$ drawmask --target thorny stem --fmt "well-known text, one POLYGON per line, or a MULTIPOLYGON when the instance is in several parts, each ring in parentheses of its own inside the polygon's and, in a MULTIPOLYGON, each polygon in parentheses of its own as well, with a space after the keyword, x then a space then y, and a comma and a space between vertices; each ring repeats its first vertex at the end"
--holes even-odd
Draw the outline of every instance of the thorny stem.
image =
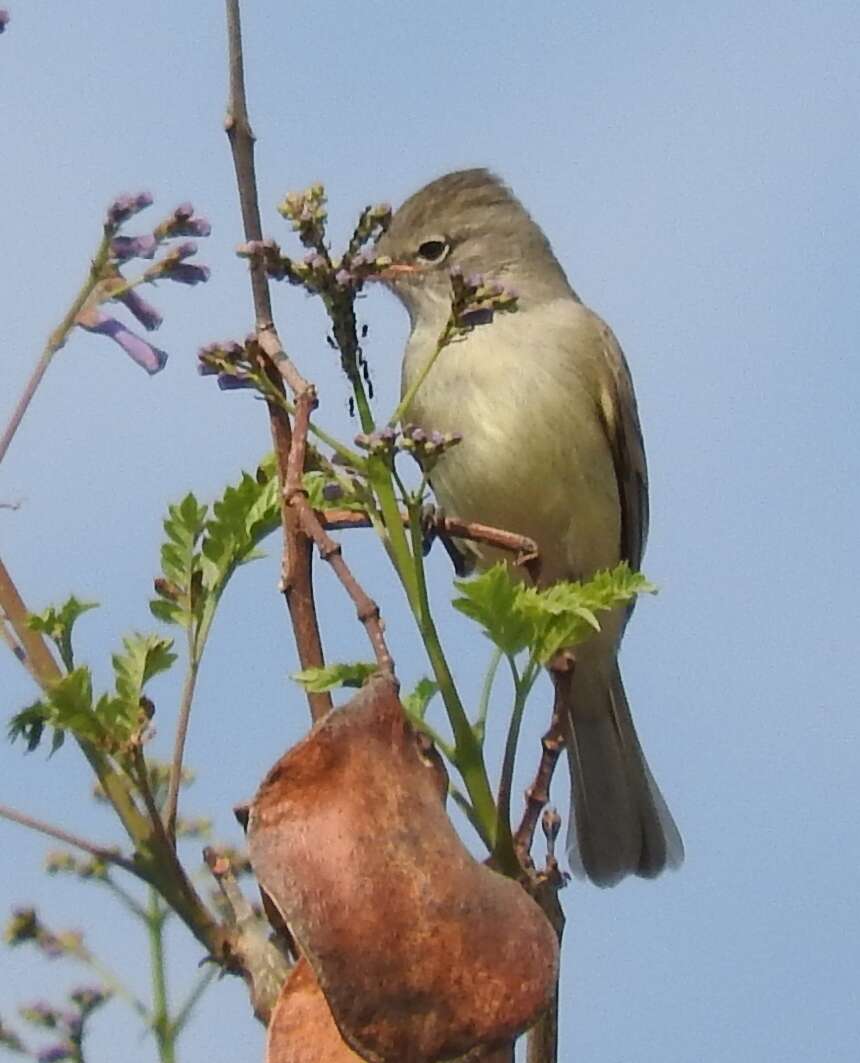
POLYGON ((107 263, 110 249, 110 236, 105 233, 93 258, 87 278, 58 326, 51 334, 11 415, 0 441, 0 461, 1 463, 55 354, 62 348, 75 324, 78 315, 102 277, 102 273, 107 263))

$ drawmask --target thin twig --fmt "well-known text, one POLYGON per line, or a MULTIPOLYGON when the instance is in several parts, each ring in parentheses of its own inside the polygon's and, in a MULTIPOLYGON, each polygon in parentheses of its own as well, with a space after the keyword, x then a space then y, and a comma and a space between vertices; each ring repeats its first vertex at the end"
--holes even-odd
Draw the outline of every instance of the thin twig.
POLYGON ((124 856, 115 849, 99 845, 65 830, 4 805, 0 805, 0 817, 41 833, 65 844, 85 852, 98 859, 121 868, 146 881, 145 877, 132 859, 124 856))
POLYGON ((282 949, 270 939, 271 929, 267 921, 258 917, 248 900, 242 892, 233 874, 229 859, 219 854, 212 847, 203 850, 204 860, 213 875, 230 911, 233 928, 231 936, 232 957, 248 984, 255 1014, 264 1024, 268 1023, 272 1009, 291 966, 290 960, 282 949))
POLYGON ((168 838, 175 847, 176 823, 178 811, 179 794, 181 789, 184 752, 199 665, 193 638, 189 636, 189 661, 180 699, 179 711, 174 742, 174 748, 168 781, 168 788, 162 818, 168 838))
MULTIPOLYGON (((393 663, 384 638, 378 607, 360 586, 343 559, 339 545, 327 536, 308 500, 302 483, 310 416, 317 403, 316 391, 284 352, 273 322, 268 282, 262 261, 252 257, 250 265, 257 326, 257 340, 262 354, 278 375, 266 374, 282 391, 285 380, 295 398, 295 423, 292 427, 282 406, 270 401, 269 408, 282 493, 282 521, 285 539, 281 586, 289 604, 302 668, 322 667, 323 657, 311 577, 311 544, 316 543, 322 557, 329 563, 356 606, 358 617, 365 626, 381 671, 393 672, 393 663)), ((262 235, 253 156, 254 139, 248 116, 245 90, 238 0, 227 0, 228 30, 230 45, 230 98, 226 125, 234 160, 246 240, 260 240, 262 235)), ((331 709, 331 695, 308 693, 312 717, 316 720, 331 709)))
POLYGON ((549 801, 549 788, 556 765, 564 745, 562 714, 569 703, 570 689, 573 677, 574 661, 571 654, 560 654, 550 665, 550 675, 553 681, 555 692, 551 722, 549 728, 542 738, 542 754, 534 780, 525 792, 526 805, 521 822, 514 835, 515 848, 523 866, 529 866, 531 862, 530 854, 536 827, 542 811, 549 801))
MULTIPOLYGON (((539 574, 539 557, 536 542, 529 537, 476 522, 465 521, 454 517, 434 516, 430 523, 430 530, 435 534, 467 540, 493 547, 514 554, 514 564, 525 567, 533 579, 539 574)), ((326 509, 318 514, 323 525, 328 530, 371 527, 371 520, 365 512, 352 510, 326 509)), ((403 526, 409 527, 409 515, 402 513, 403 526)))
POLYGON ((106 233, 103 237, 91 265, 88 276, 59 325, 49 336, 47 343, 36 364, 0 438, 0 461, 1 463, 53 358, 65 343, 76 322, 77 316, 89 298, 100 279, 108 257, 110 245, 110 236, 106 233))
POLYGON ((384 628, 377 603, 367 594, 355 578, 343 558, 340 544, 327 535, 305 497, 297 499, 301 522, 307 534, 312 537, 318 548, 322 559, 328 562, 355 605, 358 618, 365 628, 380 671, 390 673, 394 672, 394 663, 384 636, 384 628))
MULTIPOLYGON (((289 417, 276 402, 267 402, 282 494, 281 514, 284 537, 284 556, 282 564, 282 585, 294 630, 299 658, 303 669, 324 666, 324 656, 315 605, 312 578, 312 547, 310 539, 300 530, 298 520, 284 496, 290 454, 293 440, 289 417)), ((254 137, 249 121, 245 88, 239 0, 226 0, 229 59, 229 99, 225 125, 230 144, 236 176, 245 237, 247 241, 261 240, 262 232, 254 159, 254 137)), ((249 262, 258 344, 272 371, 268 375, 279 391, 283 391, 282 378, 287 380, 297 397, 303 393, 306 383, 285 353, 274 326, 268 281, 262 261, 252 258, 249 262)), ((318 719, 332 708, 330 693, 307 692, 312 719, 318 719)))

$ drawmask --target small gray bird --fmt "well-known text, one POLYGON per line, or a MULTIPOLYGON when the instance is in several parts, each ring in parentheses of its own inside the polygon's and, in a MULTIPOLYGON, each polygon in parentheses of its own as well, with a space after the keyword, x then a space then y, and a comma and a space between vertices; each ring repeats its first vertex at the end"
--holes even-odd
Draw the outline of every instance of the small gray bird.
MULTIPOLYGON (((518 313, 501 315, 444 349, 420 387, 405 419, 428 431, 462 432, 462 443, 445 454, 433 472, 432 487, 447 514, 517 532, 536 540, 541 555, 541 583, 584 579, 625 559, 638 570, 647 533, 648 505, 646 463, 635 397, 626 360, 612 331, 573 291, 544 234, 505 184, 485 169, 449 173, 425 186, 402 204, 376 249, 394 261, 382 279, 408 310, 412 329, 404 355, 402 385, 404 393, 431 355, 450 312, 452 267, 500 283, 518 293, 518 313)), ((681 837, 643 756, 624 691, 616 655, 630 611, 620 608, 602 617, 602 631, 577 649, 571 703, 564 721, 572 785, 572 814, 567 846, 572 868, 602 887, 612 885, 630 873, 651 878, 684 859, 681 837)), ((498 560, 491 550, 480 548, 478 559, 483 566, 498 560)))

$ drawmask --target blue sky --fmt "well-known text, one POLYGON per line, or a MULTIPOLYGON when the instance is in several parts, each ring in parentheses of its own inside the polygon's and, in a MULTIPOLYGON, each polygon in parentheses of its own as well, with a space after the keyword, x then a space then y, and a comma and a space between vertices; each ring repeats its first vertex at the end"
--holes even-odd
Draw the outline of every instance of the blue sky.
MULTIPOLYGON (((432 176, 466 165, 490 165, 507 179, 544 227, 579 294, 613 324, 635 376, 652 479, 652 527, 645 568, 662 593, 639 607, 623 651, 627 688, 649 758, 686 838, 687 862, 678 874, 605 892, 573 884, 563 896, 567 912, 562 1021, 565 1060, 664 1063, 856 1059, 857 1033, 860 754, 857 716, 858 334, 860 12, 853 2, 463 4, 341 3, 246 4, 246 51, 266 229, 289 242, 273 206, 284 192, 321 178, 329 188, 335 240, 369 200, 400 200, 432 176)), ((73 591, 103 604, 81 623, 80 649, 102 679, 121 632, 154 626, 146 609, 165 506, 190 488, 207 498, 267 450, 265 417, 247 394, 222 395, 194 372, 199 344, 246 333, 252 320, 244 268, 231 254, 241 232, 222 118, 226 88, 221 4, 152 2, 132 18, 129 5, 10 3, 13 20, 0 42, 4 160, 0 211, 3 257, 0 417, 11 407, 43 342, 83 278, 106 201, 121 190, 151 189, 162 213, 188 198, 214 222, 202 255, 214 271, 207 287, 156 292, 166 319, 157 340, 173 357, 163 374, 150 380, 100 337, 76 335, 55 362, 0 472, 0 499, 23 504, 0 512, 2 555, 34 609, 73 591)), ((188 750, 199 777, 188 810, 214 814, 221 837, 239 840, 229 810, 307 725, 301 697, 288 679, 295 661, 272 558, 246 570, 229 594, 209 648, 188 750)), ((83 926, 93 947, 145 989, 144 947, 121 914, 88 889, 44 878, 42 840, 0 821, 0 911, 33 900, 51 924, 83 926)), ((88 774, 70 747, 51 761, 0 747, 0 800, 102 840, 117 837, 109 819, 84 801, 88 774)), ((304 371, 320 383, 322 422, 351 436, 344 383, 324 342, 321 311, 294 291, 276 291, 281 334, 304 371)), ((181 1051, 181 1061, 254 1057, 263 1042, 239 983, 228 979, 213 989, 181 1051)), ((399 600, 368 532, 346 538, 347 556, 383 608, 404 682, 425 671, 399 600)), ((398 306, 377 292, 364 303, 380 411, 393 405, 406 323, 398 306)), ((0 1015, 22 1000, 55 995, 82 978, 19 952, 0 952, 0 1015)), ((432 588, 468 695, 477 691, 487 647, 447 607, 450 573, 436 556, 432 588)), ((114 1056, 119 1037, 129 1063, 155 1056, 117 1004, 94 1027, 91 1063, 114 1056)), ((332 658, 362 657, 365 644, 326 572, 320 590, 332 658)), ((0 659, 4 714, 33 699, 27 678, 8 656, 0 659)), ((548 714, 538 698, 527 721, 520 783, 524 785, 548 714)), ((162 722, 155 749, 167 750, 177 686, 168 679, 154 690, 162 722)), ((199 951, 177 931, 172 976, 177 989, 191 979, 199 951)), ((498 705, 492 741, 497 752, 504 704, 498 705)))

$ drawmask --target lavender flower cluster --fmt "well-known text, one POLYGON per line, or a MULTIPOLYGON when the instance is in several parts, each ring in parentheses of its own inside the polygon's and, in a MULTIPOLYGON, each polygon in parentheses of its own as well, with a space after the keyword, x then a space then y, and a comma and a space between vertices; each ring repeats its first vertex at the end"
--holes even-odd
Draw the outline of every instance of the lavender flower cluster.
POLYGON ((361 433, 355 437, 356 445, 374 455, 384 456, 389 455, 393 457, 396 453, 407 453, 413 456, 423 470, 428 471, 441 455, 462 441, 462 435, 458 433, 443 433, 436 431, 428 432, 414 425, 407 424, 401 431, 389 426, 379 431, 368 434, 361 433))
POLYGON ((192 286, 207 281, 211 271, 204 265, 189 261, 197 252, 198 246, 192 239, 168 246, 168 242, 186 237, 207 237, 212 227, 206 218, 196 216, 191 203, 183 203, 149 233, 129 235, 120 231, 134 216, 153 204, 152 196, 147 193, 119 196, 109 205, 104 222, 105 237, 109 242, 109 257, 100 283, 76 319, 76 324, 90 332, 105 335, 115 341, 135 362, 152 375, 164 368, 168 355, 131 330, 121 320, 103 310, 103 304, 111 300, 121 302, 146 331, 155 331, 162 323, 162 314, 136 291, 139 285, 165 280, 192 286), (128 280, 120 270, 134 260, 153 260, 162 247, 165 253, 133 280, 128 280))

